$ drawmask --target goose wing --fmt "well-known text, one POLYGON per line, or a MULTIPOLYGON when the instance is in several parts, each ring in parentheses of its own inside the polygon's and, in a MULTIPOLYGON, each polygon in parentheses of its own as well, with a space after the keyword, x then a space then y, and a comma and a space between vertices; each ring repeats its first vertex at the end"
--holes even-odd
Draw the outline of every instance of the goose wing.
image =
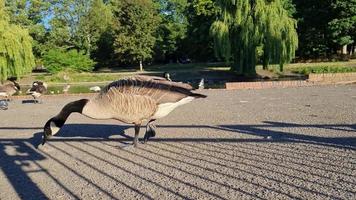
POLYGON ((16 91, 16 85, 14 83, 10 82, 3 85, 0 85, 0 93, 13 93, 11 92, 15 93, 16 91))
POLYGON ((44 83, 40 81, 35 81, 34 83, 33 81, 32 87, 26 92, 29 93, 40 93, 42 94, 47 92, 47 85, 44 83))
POLYGON ((147 96, 155 100, 157 104, 177 102, 182 99, 189 96, 194 96, 199 95, 191 92, 192 88, 189 84, 173 82, 162 79, 158 79, 155 77, 144 76, 140 75, 141 76, 136 76, 125 79, 119 80, 112 83, 107 86, 102 90, 101 95, 108 93, 108 91, 113 90, 116 92, 127 94, 147 96))

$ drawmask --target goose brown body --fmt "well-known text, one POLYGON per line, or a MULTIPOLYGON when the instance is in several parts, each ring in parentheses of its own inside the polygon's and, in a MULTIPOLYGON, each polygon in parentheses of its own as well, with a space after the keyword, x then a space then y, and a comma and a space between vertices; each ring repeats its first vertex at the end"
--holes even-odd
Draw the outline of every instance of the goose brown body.
POLYGON ((10 82, 9 82, 5 84, 0 86, 0 96, 6 97, 7 98, 13 95, 18 91, 20 90, 20 88, 19 84, 13 81, 12 81, 10 82))
POLYGON ((192 87, 188 84, 174 82, 168 81, 160 77, 148 76, 141 76, 141 75, 113 82, 107 86, 96 96, 89 100, 84 99, 67 104, 58 115, 50 119, 45 126, 45 137, 48 136, 53 135, 53 131, 49 131, 51 127, 56 126, 60 128, 64 123, 71 112, 79 112, 88 117, 96 119, 115 119, 127 123, 135 124, 135 138, 137 141, 138 128, 144 120, 152 121, 165 116, 177 107, 186 103, 187 103, 196 98, 203 98, 207 96, 198 94, 192 92, 192 87))

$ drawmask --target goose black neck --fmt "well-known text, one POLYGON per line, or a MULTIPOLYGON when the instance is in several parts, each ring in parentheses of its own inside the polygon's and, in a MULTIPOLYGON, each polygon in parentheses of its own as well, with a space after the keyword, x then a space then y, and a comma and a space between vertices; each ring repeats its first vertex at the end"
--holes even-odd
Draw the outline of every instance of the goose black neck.
POLYGON ((67 119, 71 113, 75 112, 80 113, 82 113, 84 107, 89 100, 87 99, 82 99, 80 100, 71 102, 64 106, 60 113, 55 117, 54 116, 54 121, 58 122, 56 124, 60 126, 62 126, 67 119))

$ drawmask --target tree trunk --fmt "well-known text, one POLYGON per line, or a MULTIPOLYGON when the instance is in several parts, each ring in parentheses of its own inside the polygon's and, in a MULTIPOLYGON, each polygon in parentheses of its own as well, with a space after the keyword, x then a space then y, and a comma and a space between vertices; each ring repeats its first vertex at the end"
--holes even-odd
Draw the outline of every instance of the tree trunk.
POLYGON ((347 54, 347 45, 344 45, 342 48, 342 54, 345 55, 347 54))
POLYGON ((268 70, 269 60, 269 58, 266 52, 264 52, 263 57, 263 70, 268 70))
POLYGON ((140 71, 143 71, 143 65, 141 59, 140 62, 140 71))
POLYGON ((355 46, 351 46, 350 52, 350 56, 353 56, 355 52, 355 46))

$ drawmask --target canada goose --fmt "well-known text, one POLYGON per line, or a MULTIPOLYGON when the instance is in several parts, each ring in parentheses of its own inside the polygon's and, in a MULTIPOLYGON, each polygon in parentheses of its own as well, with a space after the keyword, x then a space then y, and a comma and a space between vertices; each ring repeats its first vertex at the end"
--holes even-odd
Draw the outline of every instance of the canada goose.
POLYGON ((10 97, 14 94, 20 90, 20 86, 17 82, 13 81, 10 81, 10 82, 0 86, 0 96, 5 97, 5 99, 9 101, 10 100, 9 97, 10 97))
POLYGON ((144 138, 144 142, 148 141, 150 137, 155 137, 155 132, 153 122, 157 119, 161 118, 167 115, 177 107, 186 104, 196 98, 205 98, 206 96, 201 94, 193 93, 190 85, 182 83, 171 82, 166 80, 162 80, 161 77, 142 76, 138 75, 130 78, 120 80, 113 82, 107 86, 97 95, 91 99, 83 99, 68 103, 57 115, 49 119, 44 126, 43 139, 42 144, 44 144, 49 137, 56 134, 64 124, 71 113, 76 112, 80 113, 90 118, 97 119, 115 119, 122 122, 135 125, 135 135, 133 143, 135 147, 137 146, 140 127, 144 120, 148 121, 144 138))
POLYGON ((38 98, 43 94, 47 92, 47 84, 43 82, 39 81, 34 81, 31 88, 27 91, 27 94, 30 94, 34 99, 35 103, 39 103, 40 102, 36 99, 38 98))

